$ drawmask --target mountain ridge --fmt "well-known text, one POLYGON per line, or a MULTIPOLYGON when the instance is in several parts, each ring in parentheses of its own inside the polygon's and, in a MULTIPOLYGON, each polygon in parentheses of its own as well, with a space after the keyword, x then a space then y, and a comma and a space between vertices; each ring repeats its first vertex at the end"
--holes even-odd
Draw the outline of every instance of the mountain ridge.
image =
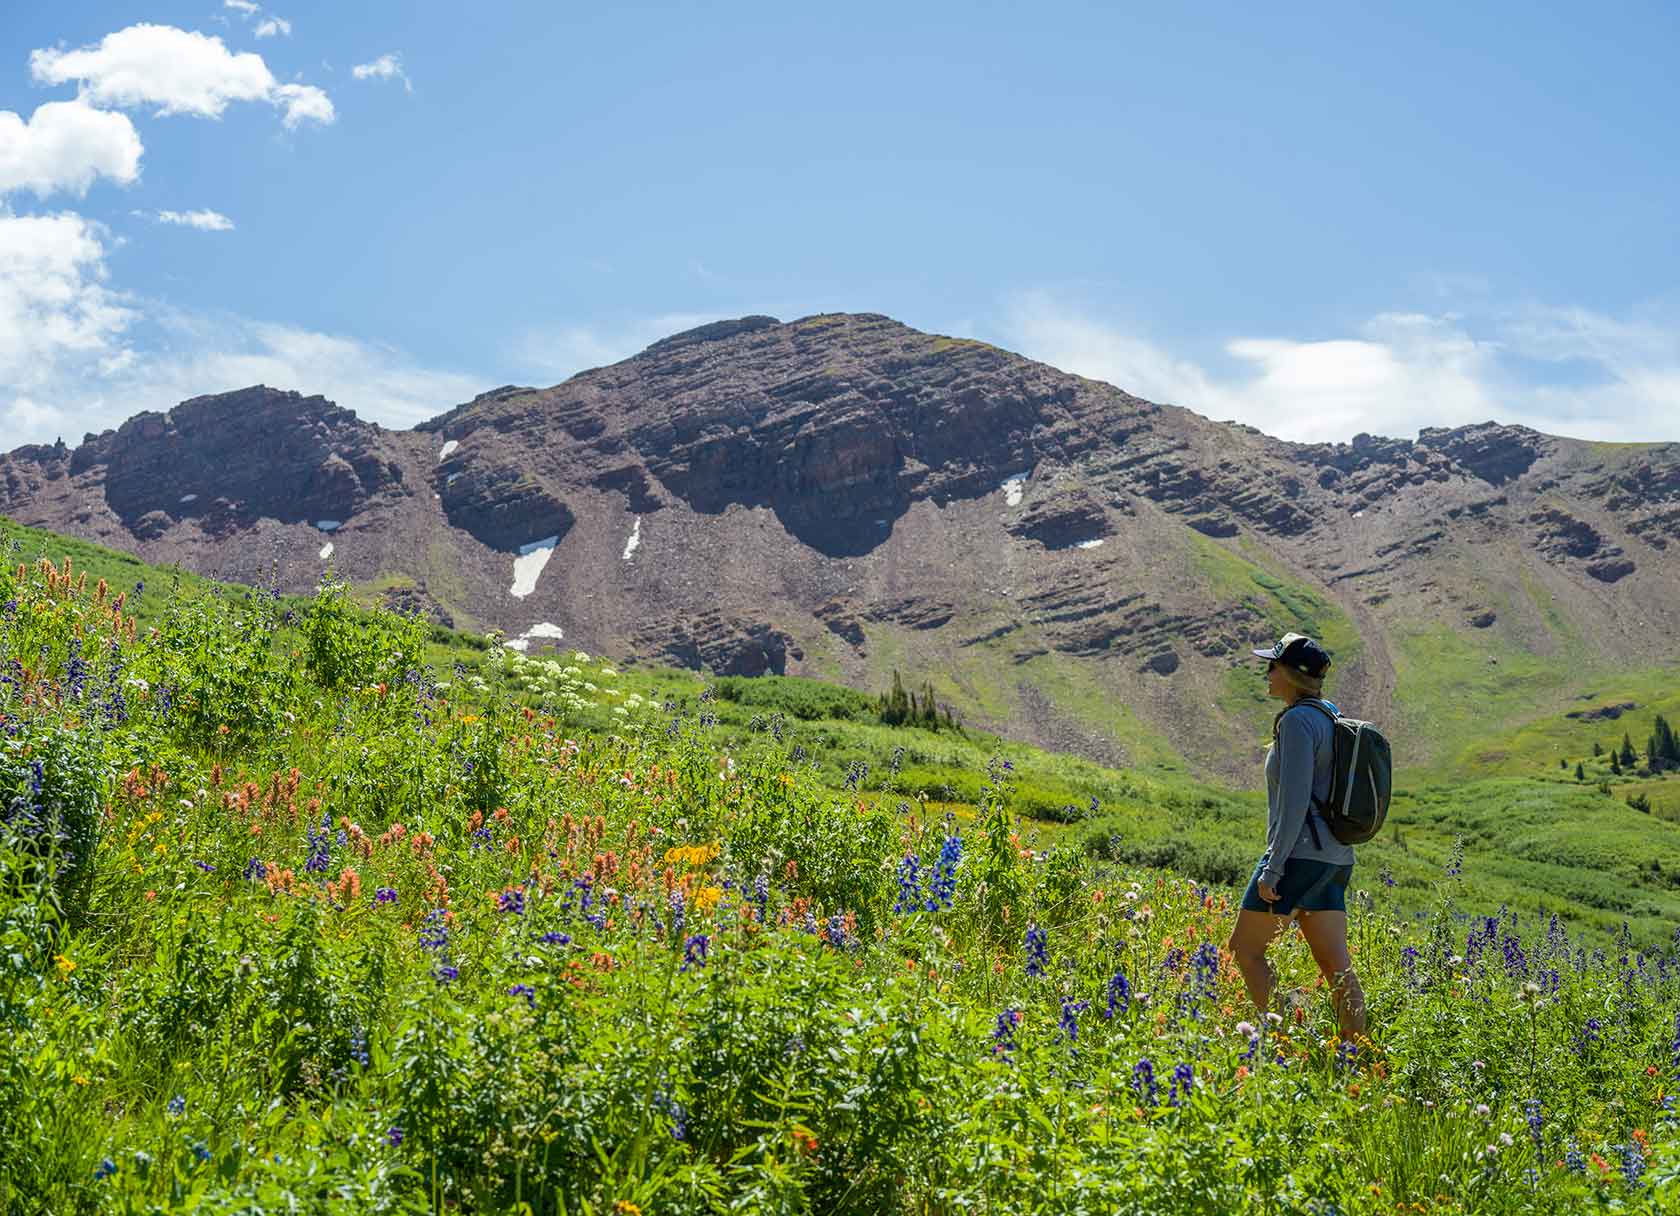
POLYGON ((1429 699, 1408 689, 1440 653, 1523 673, 1504 681, 1547 710, 1594 673, 1647 660, 1650 638, 1680 637, 1680 583, 1666 549, 1680 538, 1680 445, 1602 446, 1493 422, 1421 432, 1413 441, 1361 434, 1348 443, 1298 444, 1144 399, 980 342, 921 333, 879 314, 821 314, 787 323, 759 315, 699 326, 548 388, 501 385, 407 430, 388 430, 320 397, 256 386, 138 415, 78 445, 26 445, 0 457, 0 512, 207 573, 305 590, 330 562, 343 575, 447 622, 502 629, 515 645, 563 644, 732 674, 800 672, 878 689, 895 666, 924 679, 973 719, 1112 763, 1185 749, 1199 767, 1230 776, 1253 761, 1250 747, 1230 755, 1231 728, 1261 726, 1268 716, 1239 660, 1250 645, 1295 625, 1323 633, 1338 651, 1338 686, 1373 716, 1396 714, 1421 733, 1420 756, 1444 755, 1426 735, 1429 699))

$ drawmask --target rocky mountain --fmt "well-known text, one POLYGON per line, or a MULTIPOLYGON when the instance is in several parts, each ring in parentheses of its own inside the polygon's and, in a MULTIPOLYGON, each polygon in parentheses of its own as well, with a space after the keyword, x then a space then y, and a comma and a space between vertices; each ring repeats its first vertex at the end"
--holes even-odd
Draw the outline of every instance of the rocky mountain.
POLYGON ((982 343, 921 333, 882 316, 838 314, 790 322, 755 316, 704 326, 551 388, 499 387, 408 432, 384 429, 325 399, 257 386, 143 414, 77 445, 27 445, 0 457, 0 512, 213 575, 307 591, 327 569, 450 624, 503 630, 517 649, 556 644, 731 674, 813 674, 879 690, 895 669, 934 686, 971 721, 1114 763, 1187 756, 1202 770, 1248 775, 1267 713, 1246 648, 1293 626, 1322 635, 1338 656, 1335 693, 1361 715, 1410 725, 1412 758, 1439 759, 1460 742, 1430 734, 1430 710, 1466 687, 1514 694, 1537 714, 1592 695, 1602 673, 1675 655, 1680 634, 1680 445, 1606 445, 1567 440, 1497 423, 1341 444, 1295 445, 1049 367, 982 343))

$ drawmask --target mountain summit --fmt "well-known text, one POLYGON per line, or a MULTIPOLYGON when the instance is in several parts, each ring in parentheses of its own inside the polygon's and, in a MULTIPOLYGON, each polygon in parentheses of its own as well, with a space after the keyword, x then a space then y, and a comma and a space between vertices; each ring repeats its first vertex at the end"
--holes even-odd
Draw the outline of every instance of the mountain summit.
POLYGON ((1652 660, 1680 631, 1680 445, 1585 444, 1495 423, 1341 444, 1297 445, 1146 400, 978 342, 923 333, 876 314, 828 314, 786 323, 762 315, 704 325, 551 388, 499 387, 410 431, 387 431, 324 399, 258 386, 142 414, 75 447, 33 444, 0 457, 0 512, 212 575, 308 591, 327 568, 448 623, 504 630, 515 647, 565 646, 734 674, 807 673, 879 690, 895 670, 933 685, 971 720, 1113 763, 1187 754, 1208 771, 1246 772, 1268 715, 1244 656, 1251 645, 1294 627, 1322 636, 1337 656, 1333 692, 1363 716, 1415 718, 1417 759, 1457 745, 1421 729, 1458 680, 1532 691, 1535 713, 1587 692, 1594 673, 1652 660))

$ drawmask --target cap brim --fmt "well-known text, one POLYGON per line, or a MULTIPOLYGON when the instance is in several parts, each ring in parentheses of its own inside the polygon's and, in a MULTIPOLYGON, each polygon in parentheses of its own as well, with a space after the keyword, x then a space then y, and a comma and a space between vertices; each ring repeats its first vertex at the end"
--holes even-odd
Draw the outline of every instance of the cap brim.
POLYGON ((1252 652, 1253 655, 1261 658, 1272 659, 1276 657, 1272 649, 1254 649, 1252 652))

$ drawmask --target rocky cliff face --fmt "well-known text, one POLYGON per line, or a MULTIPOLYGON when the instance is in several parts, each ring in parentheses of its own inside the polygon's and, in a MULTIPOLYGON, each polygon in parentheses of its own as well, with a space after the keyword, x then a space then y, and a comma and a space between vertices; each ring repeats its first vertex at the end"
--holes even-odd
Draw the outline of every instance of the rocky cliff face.
POLYGON ((1106 697, 1122 701, 1146 724, 1220 767, 1234 726, 1258 711, 1232 701, 1226 676, 1250 644, 1294 623, 1343 636, 1345 692, 1380 714, 1401 678, 1394 640, 1425 619, 1482 640, 1544 650, 1559 612, 1595 656, 1626 657, 1653 625, 1680 625, 1670 542, 1680 541, 1680 446, 1591 446, 1492 423, 1398 439, 1360 435, 1348 444, 1294 445, 1139 398, 980 343, 929 335, 868 314, 726 321, 667 338, 636 357, 545 389, 503 386, 408 432, 386 431, 323 399, 258 387, 190 401, 69 447, 34 445, 0 456, 0 512, 218 575, 311 588, 328 564, 400 604, 465 624, 722 673, 808 672, 879 688, 893 665, 934 683, 974 719, 1087 752, 1106 697), (1076 731, 1064 691, 1077 685, 1085 702, 1076 731))

